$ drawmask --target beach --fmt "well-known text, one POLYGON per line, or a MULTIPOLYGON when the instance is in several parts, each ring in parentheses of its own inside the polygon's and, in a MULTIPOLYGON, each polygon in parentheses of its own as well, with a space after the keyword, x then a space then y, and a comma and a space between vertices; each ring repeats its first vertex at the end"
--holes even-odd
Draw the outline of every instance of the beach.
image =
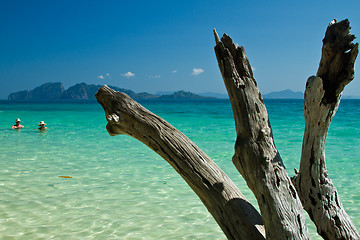
MULTIPOLYGON (((109 136, 105 129, 106 123, 105 115, 100 105, 95 102, 10 103, 6 101, 0 101, 0 196, 0 239, 226 239, 221 230, 198 198, 181 178, 164 160, 138 141, 128 136, 109 136), (25 129, 17 130, 9 129, 17 117, 21 119, 25 129), (45 121, 48 128, 46 132, 39 132, 36 125, 41 121, 45 121)), ((164 119, 184 133, 220 166, 238 186, 242 193, 255 205, 256 200, 231 162, 236 135, 230 102, 227 100, 195 101, 149 101, 141 102, 144 106, 164 119)), ((338 111, 330 127, 326 144, 326 163, 330 177, 337 188, 343 205, 358 229, 360 228, 360 100, 342 100, 338 111)), ((299 163, 304 125, 302 100, 265 100, 273 130, 275 142, 290 176, 294 175, 294 168, 299 168, 299 163)), ((320 239, 316 235, 314 226, 309 224, 312 239, 320 239)))

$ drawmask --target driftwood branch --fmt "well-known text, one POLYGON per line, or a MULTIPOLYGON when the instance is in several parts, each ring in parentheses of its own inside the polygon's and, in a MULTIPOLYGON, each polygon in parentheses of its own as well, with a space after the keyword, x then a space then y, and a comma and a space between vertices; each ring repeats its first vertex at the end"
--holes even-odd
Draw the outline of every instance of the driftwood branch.
POLYGON ((166 160, 183 178, 199 197, 222 229, 228 239, 265 239, 265 231, 263 227, 262 218, 253 206, 248 202, 235 185, 221 169, 202 151, 189 139, 185 135, 161 118, 152 113, 133 100, 127 94, 116 92, 105 85, 99 89, 96 95, 97 100, 101 104, 105 111, 106 118, 108 122, 107 129, 110 135, 125 134, 135 138, 142 142, 166 160))
POLYGON ((304 109, 305 113, 305 129, 303 141, 302 153, 299 173, 293 179, 304 208, 316 225, 318 233, 325 239, 360 239, 359 234, 343 207, 337 190, 328 176, 327 170, 325 164, 325 142, 330 123, 337 110, 343 89, 354 77, 354 65, 356 57, 358 53, 358 45, 351 42, 356 38, 350 32, 349 20, 345 20, 340 22, 333 21, 328 27, 323 42, 322 55, 317 75, 309 78, 306 85, 304 109))
POLYGON ((222 229, 228 239, 265 239, 265 234, 267 239, 309 239, 309 234, 306 226, 303 207, 315 223, 319 234, 325 239, 360 239, 360 235, 344 210, 337 191, 327 174, 324 149, 327 132, 331 121, 337 109, 343 89, 354 77, 354 64, 358 51, 358 44, 353 44, 354 36, 350 34, 349 22, 345 20, 338 23, 336 21, 329 25, 325 35, 321 61, 317 75, 308 79, 305 94, 305 131, 299 172, 291 181, 274 143, 272 132, 266 109, 252 72, 250 64, 243 47, 234 44, 231 38, 225 35, 220 39, 215 31, 215 51, 221 73, 229 95, 234 115, 237 136, 233 163, 244 178, 257 199, 261 212, 261 216, 245 198, 234 184, 216 164, 187 137, 164 120, 149 111, 123 93, 113 91, 105 85, 96 94, 97 99, 104 109, 107 122, 107 130, 110 135, 125 134, 138 139, 166 160, 182 177, 199 197, 222 229))
POLYGON ((287 173, 273 140, 272 131, 265 106, 253 75, 250 64, 246 55, 244 48, 234 44, 231 38, 225 34, 220 40, 215 30, 214 31, 216 45, 215 51, 221 73, 229 95, 234 115, 237 135, 237 139, 235 145, 235 154, 233 157, 233 162, 238 170, 244 178, 257 199, 263 218, 267 239, 308 239, 309 235, 300 201, 296 193, 296 191, 287 173))

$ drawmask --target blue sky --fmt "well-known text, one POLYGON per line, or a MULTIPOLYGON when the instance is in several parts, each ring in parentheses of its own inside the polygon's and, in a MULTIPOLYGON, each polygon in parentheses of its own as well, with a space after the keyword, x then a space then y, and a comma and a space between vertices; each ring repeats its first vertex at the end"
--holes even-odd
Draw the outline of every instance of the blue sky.
MULTIPOLYGON (((215 27, 220 36, 225 33, 231 36, 236 43, 244 46, 252 66, 260 90, 264 93, 286 89, 303 92, 307 78, 316 73, 321 53, 322 40, 328 23, 335 18, 339 20, 349 18, 353 34, 360 37, 360 1, 249 1, 219 1, 215 0, 201 1, 72 1, 65 0, 41 1, 0 0, 0 99, 6 99, 9 93, 21 90, 32 89, 46 82, 62 82, 66 88, 80 82, 92 84, 107 84, 129 89, 138 92, 146 91, 151 92, 184 90, 194 92, 226 92, 217 64, 213 48, 215 44, 212 31, 215 27)), ((360 95, 360 76, 355 70, 355 79, 345 90, 346 95, 360 95)), ((360 69, 358 60, 356 70, 360 69)))

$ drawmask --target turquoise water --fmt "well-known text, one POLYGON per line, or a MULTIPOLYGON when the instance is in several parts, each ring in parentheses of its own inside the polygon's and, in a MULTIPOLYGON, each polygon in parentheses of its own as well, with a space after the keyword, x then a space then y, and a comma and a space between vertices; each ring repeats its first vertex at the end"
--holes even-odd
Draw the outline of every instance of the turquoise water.
MULTIPOLYGON (((98 103, 14 103, 0 102, 0 239, 225 239, 224 235, 198 198, 175 171, 163 160, 141 143, 127 136, 109 136, 105 130, 106 122, 104 112, 98 103), (19 131, 9 129, 18 116, 26 128, 19 131), (34 130, 41 119, 47 123, 48 130, 45 134, 34 130), (63 178, 59 176, 68 176, 72 178, 63 178)), ((215 101, 177 102, 143 102, 144 106, 162 117, 183 132, 201 148, 228 174, 250 201, 256 204, 253 196, 231 162, 235 137, 234 124, 230 103, 224 99, 215 101)), ((360 229, 360 113, 360 100, 343 100, 330 128, 327 141, 326 155, 329 174, 338 189, 342 202, 358 229, 360 229)), ((303 103, 299 100, 267 100, 266 103, 274 133, 275 143, 291 176, 294 168, 298 168, 300 155, 303 130, 303 103)), ((313 225, 309 224, 312 239, 317 239, 313 225)))

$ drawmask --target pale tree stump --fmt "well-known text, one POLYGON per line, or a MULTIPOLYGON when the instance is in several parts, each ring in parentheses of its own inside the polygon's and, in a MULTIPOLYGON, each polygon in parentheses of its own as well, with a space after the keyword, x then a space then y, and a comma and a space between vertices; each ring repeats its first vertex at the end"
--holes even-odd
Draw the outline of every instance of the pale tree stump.
POLYGON ((305 94, 305 129, 300 167, 299 172, 291 181, 273 141, 272 131, 265 106, 253 75, 250 64, 243 47, 234 44, 231 38, 225 35, 220 39, 215 31, 215 51, 219 65, 230 99, 234 114, 237 137, 233 162, 256 197, 261 211, 261 216, 245 198, 234 184, 216 164, 187 137, 164 120, 144 108, 124 93, 116 92, 106 86, 101 87, 95 97, 104 109, 107 122, 107 129, 110 135, 125 134, 138 139, 166 160, 181 176, 198 196, 224 232, 228 239, 266 239, 285 239, 310 239, 302 207, 307 211, 317 227, 319 234, 325 239, 360 239, 359 234, 343 208, 336 189, 328 177, 325 165, 324 145, 329 125, 337 109, 343 89, 354 77, 354 64, 358 51, 358 44, 353 44, 354 36, 350 34, 349 22, 345 20, 338 23, 334 21, 328 26, 323 43, 323 53, 318 72, 316 77, 310 77, 307 83, 305 94))

